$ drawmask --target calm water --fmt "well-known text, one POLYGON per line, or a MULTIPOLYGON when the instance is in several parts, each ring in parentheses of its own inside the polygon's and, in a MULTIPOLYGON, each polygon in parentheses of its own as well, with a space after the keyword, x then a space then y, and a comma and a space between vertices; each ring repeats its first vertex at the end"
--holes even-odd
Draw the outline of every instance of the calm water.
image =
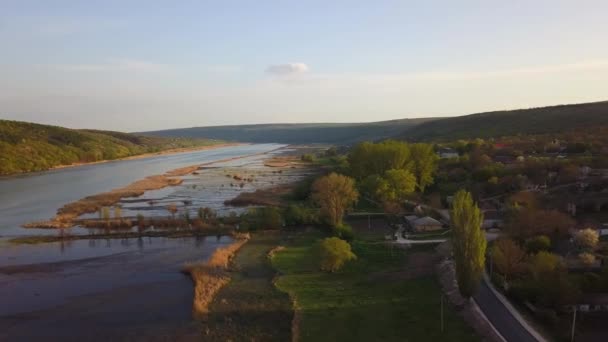
MULTIPOLYGON (((81 240, 30 245, 13 245, 7 242, 9 237, 42 234, 57 234, 56 230, 26 229, 19 227, 23 223, 52 217, 61 205, 86 196, 124 186, 146 176, 160 174, 176 168, 272 151, 283 146, 276 144, 257 144, 98 164, 14 177, 0 178, 0 340, 21 341, 46 340, 77 341, 140 340, 144 341, 166 337, 170 340, 188 340, 201 334, 196 328, 192 329, 191 310, 193 291, 191 280, 178 271, 185 262, 205 260, 219 247, 224 246, 232 241, 229 237, 182 238, 146 238, 91 240, 81 240)), ((157 197, 161 191, 172 200, 186 198, 204 201, 211 193, 195 191, 193 183, 205 175, 188 176, 184 186, 168 188, 143 195, 157 197)), ((240 166, 259 162, 260 157, 250 157, 224 162, 222 166, 240 166)))
POLYGON ((21 341, 50 340, 101 340, 150 340, 149 334, 167 334, 171 336, 188 333, 183 331, 192 323, 191 314, 193 287, 190 279, 179 272, 181 266, 188 261, 206 260, 218 247, 230 244, 231 237, 214 237, 170 239, 166 238, 156 238, 96 240, 76 240, 67 245, 52 243, 24 247, 9 253, 0 249, 0 256, 8 266, 0 266, 0 340, 21 341), (47 262, 38 264, 43 259, 47 262))
MULTIPOLYGON (((285 146, 277 144, 256 144, 221 148, 211 150, 181 153, 140 159, 89 165, 15 177, 0 178, 0 239, 15 236, 56 233, 52 231, 38 229, 32 230, 19 227, 24 223, 51 218, 62 205, 84 197, 127 185, 146 176, 160 174, 170 170, 182 167, 270 151, 285 146)), ((238 164, 240 160, 234 160, 231 164, 238 164)))

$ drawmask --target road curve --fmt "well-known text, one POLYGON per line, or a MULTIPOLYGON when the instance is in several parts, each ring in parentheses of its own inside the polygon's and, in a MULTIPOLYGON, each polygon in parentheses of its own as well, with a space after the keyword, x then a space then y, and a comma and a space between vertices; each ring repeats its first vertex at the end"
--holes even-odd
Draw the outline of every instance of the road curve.
POLYGON ((474 296, 475 301, 496 330, 498 330, 507 342, 537 342, 537 339, 532 335, 526 329, 511 313, 496 296, 483 279, 477 292, 474 296))

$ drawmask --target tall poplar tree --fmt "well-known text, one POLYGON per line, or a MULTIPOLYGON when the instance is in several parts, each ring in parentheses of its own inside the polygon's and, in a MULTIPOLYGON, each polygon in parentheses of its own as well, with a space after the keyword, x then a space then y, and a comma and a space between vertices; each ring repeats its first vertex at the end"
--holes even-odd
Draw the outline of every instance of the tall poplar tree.
POLYGON ((453 237, 452 239, 456 270, 456 276, 460 292, 465 298, 469 298, 476 292, 483 273, 487 243, 484 232, 481 227, 483 220, 483 215, 480 210, 474 202, 470 193, 461 189, 454 197, 452 209, 450 214, 453 228, 453 237))

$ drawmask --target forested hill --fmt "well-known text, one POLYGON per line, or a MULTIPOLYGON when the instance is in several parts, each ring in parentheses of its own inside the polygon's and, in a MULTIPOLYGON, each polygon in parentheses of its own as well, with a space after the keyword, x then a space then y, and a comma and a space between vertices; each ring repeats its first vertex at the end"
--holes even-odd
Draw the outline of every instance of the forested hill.
POLYGON ((413 128, 405 130, 398 136, 403 139, 428 141, 435 140, 450 140, 468 138, 484 138, 506 136, 522 134, 535 134, 561 132, 588 127, 608 126, 608 101, 600 102, 556 106, 506 111, 490 112, 442 119, 424 123, 413 128))
POLYGON ((46 170, 56 166, 77 163, 116 159, 146 153, 157 152, 170 149, 201 146, 214 143, 210 140, 173 138, 149 137, 126 133, 90 130, 76 130, 53 126, 14 121, 0 120, 0 175, 46 170))
POLYGON ((405 130, 416 125, 433 120, 433 118, 425 118, 421 119, 406 119, 367 123, 324 123, 302 124, 268 124, 198 127, 147 132, 141 134, 168 137, 186 137, 195 138, 202 137, 243 142, 264 143, 280 143, 295 144, 318 143, 349 144, 367 140, 371 141, 384 139, 396 136, 405 130))

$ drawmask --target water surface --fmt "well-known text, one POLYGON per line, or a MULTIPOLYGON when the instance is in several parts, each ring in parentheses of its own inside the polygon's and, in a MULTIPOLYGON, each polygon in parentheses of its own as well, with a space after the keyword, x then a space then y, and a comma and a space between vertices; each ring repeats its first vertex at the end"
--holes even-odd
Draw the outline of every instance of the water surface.
MULTIPOLYGON (((0 178, 0 238, 28 235, 47 234, 53 234, 57 232, 41 229, 27 230, 20 227, 24 223, 51 218, 55 214, 57 209, 67 203, 98 193, 125 186, 144 177, 163 173, 177 168, 271 151, 284 146, 277 144, 256 144, 227 147, 207 150, 155 156, 145 158, 87 165, 32 174, 0 178)), ((239 160, 234 160, 230 163, 238 165, 239 160)))
POLYGON ((6 261, 6 253, 0 252, 0 258, 4 257, 7 265, 0 267, 0 340, 20 341, 55 340, 148 340, 158 334, 174 335, 198 333, 190 330, 193 287, 190 278, 178 272, 182 265, 187 261, 206 260, 217 248, 233 242, 230 237, 209 237, 172 239, 159 237, 134 239, 84 240, 73 241, 67 245, 51 243, 23 248, 6 261), (41 257, 53 262, 39 263, 41 257))

